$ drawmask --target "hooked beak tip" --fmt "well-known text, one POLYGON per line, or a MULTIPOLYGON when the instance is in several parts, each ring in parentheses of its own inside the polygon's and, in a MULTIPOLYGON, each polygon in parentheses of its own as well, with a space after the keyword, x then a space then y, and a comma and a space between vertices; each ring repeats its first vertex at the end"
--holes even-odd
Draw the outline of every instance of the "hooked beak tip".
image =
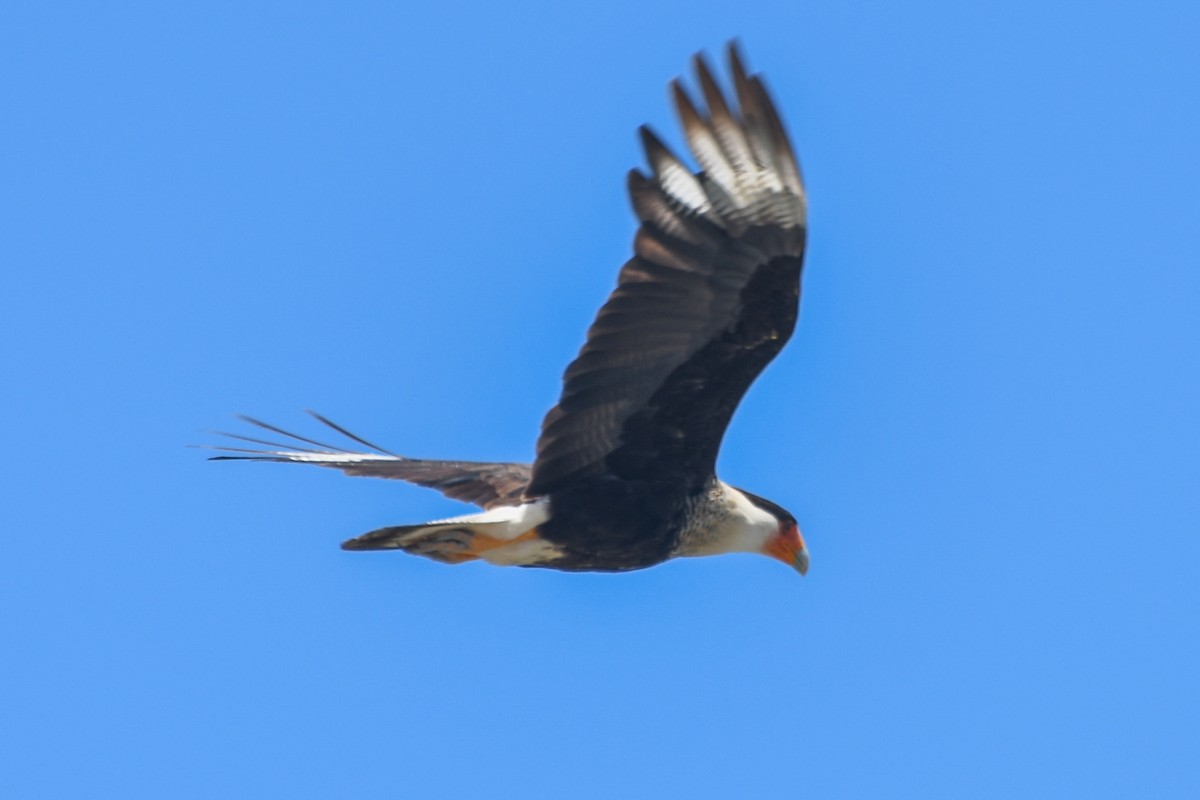
POLYGON ((803 576, 807 574, 810 562, 809 555, 807 549, 803 547, 796 552, 793 563, 793 567, 803 576))
POLYGON ((797 535, 793 534, 792 536, 782 535, 777 536, 768 541, 762 552, 791 567, 802 575, 807 573, 810 562, 809 553, 802 539, 797 535))

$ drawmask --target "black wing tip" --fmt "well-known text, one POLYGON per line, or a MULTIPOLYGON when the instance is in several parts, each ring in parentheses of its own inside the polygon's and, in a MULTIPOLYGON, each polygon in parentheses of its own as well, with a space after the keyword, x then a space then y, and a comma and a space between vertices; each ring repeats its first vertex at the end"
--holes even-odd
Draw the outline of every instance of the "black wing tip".
MULTIPOLYGON (((725 41, 724 48, 726 56, 732 65, 735 61, 742 66, 747 62, 742 36, 735 34, 725 41)), ((711 74, 708 51, 704 48, 693 54, 693 63, 698 68, 702 66, 708 68, 711 74)))
POLYGON ((733 36, 726 43, 726 54, 732 70, 744 74, 748 74, 745 68, 746 60, 744 55, 745 51, 740 36, 733 36))
POLYGON ((685 102, 689 105, 693 105, 691 99, 681 77, 676 77, 671 80, 669 85, 673 98, 676 103, 685 102))
POLYGON ((693 67, 697 73, 708 73, 711 77, 712 69, 711 71, 710 57, 707 50, 702 49, 695 52, 692 57, 692 63, 693 67))
MULTIPOLYGON (((692 63, 710 116, 729 111, 725 93, 716 77, 717 71, 713 66, 706 50, 700 50, 693 54, 692 63)), ((734 83, 735 93, 740 99, 746 87, 752 84, 761 84, 761 75, 751 73, 747 67, 748 61, 745 55, 745 49, 740 36, 735 36, 727 40, 725 47, 726 56, 734 83)), ((703 117, 681 79, 676 77, 670 84, 675 105, 680 116, 703 117)))
POLYGON ((656 175, 664 164, 677 160, 674 155, 656 132, 648 125, 643 124, 639 126, 638 130, 642 146, 647 160, 656 175))
POLYGON ((651 183, 651 179, 635 167, 627 172, 627 186, 630 192, 639 191, 643 189, 647 184, 651 183))

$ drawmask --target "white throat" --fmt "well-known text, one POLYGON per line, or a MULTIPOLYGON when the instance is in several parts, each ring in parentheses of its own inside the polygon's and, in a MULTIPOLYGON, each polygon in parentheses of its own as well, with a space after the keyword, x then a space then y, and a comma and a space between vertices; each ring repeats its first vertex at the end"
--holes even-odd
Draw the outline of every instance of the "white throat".
POLYGON ((756 505, 739 490, 718 480, 693 511, 691 521, 681 533, 676 555, 685 556, 699 556, 738 552, 762 552, 768 540, 779 532, 780 522, 775 515, 756 505))

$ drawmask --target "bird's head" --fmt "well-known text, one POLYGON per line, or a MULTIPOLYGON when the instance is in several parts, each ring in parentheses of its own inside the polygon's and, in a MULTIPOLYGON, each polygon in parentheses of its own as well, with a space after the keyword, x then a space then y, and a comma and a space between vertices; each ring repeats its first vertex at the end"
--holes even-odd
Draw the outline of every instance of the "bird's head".
POLYGON ((803 575, 807 573, 809 565, 809 555, 795 517, 776 503, 743 490, 735 490, 745 497, 751 507, 743 512, 751 528, 756 529, 758 545, 754 550, 783 562, 803 575))
POLYGON ((809 555, 795 519, 785 518, 780 521, 778 532, 767 540, 763 553, 779 560, 797 570, 802 576, 807 573, 809 566, 809 555))

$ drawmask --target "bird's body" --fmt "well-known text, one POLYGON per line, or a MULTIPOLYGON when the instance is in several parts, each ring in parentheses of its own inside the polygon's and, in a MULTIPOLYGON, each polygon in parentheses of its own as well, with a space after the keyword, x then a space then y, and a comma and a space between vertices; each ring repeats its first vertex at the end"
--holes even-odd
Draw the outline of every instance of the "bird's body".
POLYGON ((796 322, 806 230, 806 199, 795 156, 760 79, 746 74, 734 47, 729 51, 740 112, 731 111, 702 58, 696 63, 709 114, 700 113, 677 82, 673 85, 677 109, 701 172, 693 174, 644 127, 641 134, 653 175, 630 172, 629 191, 641 226, 634 241, 635 256, 622 268, 616 289, 600 311, 581 352, 566 371, 561 401, 546 414, 533 465, 416 460, 389 453, 317 417, 373 452, 351 452, 249 420, 313 448, 234 436, 279 450, 239 450, 228 458, 315 463, 352 474, 403 479, 483 507, 481 513, 416 525, 383 528, 344 543, 351 550, 399 549, 451 563, 480 559, 496 564, 602 571, 638 570, 674 557, 745 551, 769 554, 805 572, 809 560, 793 516, 774 503, 725 484, 715 476, 716 457, 726 426, 747 388, 789 339, 796 322))

